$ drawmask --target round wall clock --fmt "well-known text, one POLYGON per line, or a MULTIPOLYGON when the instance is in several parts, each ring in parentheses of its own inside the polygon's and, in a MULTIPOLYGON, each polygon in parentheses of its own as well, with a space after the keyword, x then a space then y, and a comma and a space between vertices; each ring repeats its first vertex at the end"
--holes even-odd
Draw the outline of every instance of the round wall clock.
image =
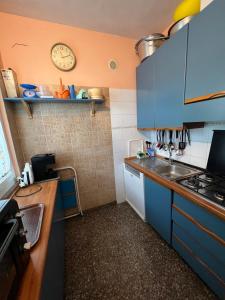
POLYGON ((75 67, 76 63, 76 58, 71 48, 65 44, 63 43, 57 43, 52 47, 51 52, 51 58, 53 63, 59 70, 64 71, 69 71, 73 69, 75 67))

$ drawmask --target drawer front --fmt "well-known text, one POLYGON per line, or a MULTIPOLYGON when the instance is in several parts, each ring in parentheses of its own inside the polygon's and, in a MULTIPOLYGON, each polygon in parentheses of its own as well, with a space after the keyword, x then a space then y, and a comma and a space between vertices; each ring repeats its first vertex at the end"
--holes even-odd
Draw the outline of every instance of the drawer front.
POLYGON ((223 241, 219 239, 217 241, 217 236, 215 235, 211 235, 210 236, 209 231, 203 231, 205 230, 203 226, 199 223, 197 222, 194 223, 187 218, 190 216, 184 216, 182 211, 178 211, 173 206, 172 212, 172 216, 173 222, 177 224, 181 227, 202 245, 202 247, 212 254, 222 263, 225 269, 225 242, 223 245, 222 243, 223 241))
POLYGON ((217 279, 217 278, 214 274, 210 272, 206 265, 203 263, 201 259, 194 255, 190 248, 177 237, 173 234, 172 240, 172 244, 174 248, 181 256, 191 267, 201 278, 218 296, 221 299, 225 299, 225 288, 221 281, 217 279))
POLYGON ((178 195, 178 194, 174 193, 174 205, 179 208, 193 218, 202 225, 209 230, 214 233, 225 241, 225 221, 222 220, 211 213, 209 212, 205 209, 178 195))
POLYGON ((192 250, 194 254, 200 258, 209 268, 211 270, 220 278, 223 283, 225 288, 225 263, 220 260, 215 254, 214 251, 208 251, 208 250, 201 242, 197 237, 192 235, 189 231, 185 229, 184 230, 182 226, 175 224, 177 223, 173 223, 173 235, 177 236, 177 237, 181 240, 192 250))

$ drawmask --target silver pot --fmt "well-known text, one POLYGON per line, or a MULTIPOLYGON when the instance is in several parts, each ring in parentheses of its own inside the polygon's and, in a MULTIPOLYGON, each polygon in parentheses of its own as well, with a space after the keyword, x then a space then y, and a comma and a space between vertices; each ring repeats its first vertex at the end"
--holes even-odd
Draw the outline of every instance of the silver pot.
POLYGON ((187 17, 186 17, 175 23, 169 28, 168 32, 168 36, 170 36, 174 34, 181 29, 187 24, 190 22, 193 17, 194 16, 189 16, 187 17))
POLYGON ((157 33, 150 35, 144 37, 137 42, 135 46, 136 53, 140 58, 141 62, 145 59, 150 56, 162 45, 166 38, 163 34, 157 33))

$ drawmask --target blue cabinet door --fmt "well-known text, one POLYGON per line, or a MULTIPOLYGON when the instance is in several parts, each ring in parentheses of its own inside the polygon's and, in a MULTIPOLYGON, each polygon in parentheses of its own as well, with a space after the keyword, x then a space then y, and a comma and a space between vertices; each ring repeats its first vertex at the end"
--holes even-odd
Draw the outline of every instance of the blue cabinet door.
POLYGON ((143 129, 144 128, 155 128, 155 93, 154 89, 155 79, 155 61, 154 55, 147 59, 137 67, 136 77, 137 81, 137 128, 143 129))
MULTIPOLYGON (((215 277, 213 273, 201 259, 193 253, 191 248, 188 247, 180 238, 175 235, 173 235, 172 242, 174 248, 200 277, 215 293, 219 298, 217 299, 225 299, 225 295, 224 282, 216 276, 215 277)), ((201 250, 204 251, 204 249, 201 250)))
MULTIPOLYGON (((186 84, 185 99, 189 99, 210 94, 211 93, 216 93, 225 90, 225 40, 224 36, 225 28, 225 20, 224 16, 225 8, 225 0, 216 0, 191 21, 189 25, 188 48, 187 61, 186 84)), ((184 120, 186 122, 209 121, 216 121, 225 120, 225 98, 221 98, 214 100, 201 102, 185 105, 184 120)))
POLYGON ((61 195, 60 187, 58 184, 58 187, 55 204, 54 212, 49 239, 47 256, 45 265, 45 269, 42 283, 41 300, 51 299, 58 300, 63 300, 64 290, 64 221, 60 218, 62 218, 64 214, 63 203, 61 195))
POLYGON ((183 124, 184 93, 185 87, 185 77, 186 67, 187 37, 188 29, 187 26, 174 35, 158 49, 156 53, 156 98, 156 102, 155 126, 158 128, 177 127, 181 127, 183 124))
POLYGON ((146 217, 147 221, 165 240, 169 243, 171 243, 171 217, 172 195, 172 191, 160 185, 146 177, 145 178, 145 201, 146 217))

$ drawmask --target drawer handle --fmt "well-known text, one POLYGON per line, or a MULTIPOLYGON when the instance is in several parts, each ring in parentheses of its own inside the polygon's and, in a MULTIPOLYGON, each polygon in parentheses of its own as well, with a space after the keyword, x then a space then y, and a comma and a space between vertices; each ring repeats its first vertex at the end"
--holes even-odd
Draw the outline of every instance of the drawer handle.
POLYGON ((222 97, 224 97, 225 95, 225 91, 221 91, 219 92, 213 93, 203 96, 187 99, 185 99, 184 104, 190 104, 199 102, 204 101, 216 99, 222 97))
POLYGON ((225 247, 225 241, 217 235, 206 228, 198 222, 192 217, 188 214, 179 208, 175 205, 173 203, 173 208, 176 210, 182 215, 194 224, 203 231, 209 235, 215 240, 219 242, 221 245, 225 247))

